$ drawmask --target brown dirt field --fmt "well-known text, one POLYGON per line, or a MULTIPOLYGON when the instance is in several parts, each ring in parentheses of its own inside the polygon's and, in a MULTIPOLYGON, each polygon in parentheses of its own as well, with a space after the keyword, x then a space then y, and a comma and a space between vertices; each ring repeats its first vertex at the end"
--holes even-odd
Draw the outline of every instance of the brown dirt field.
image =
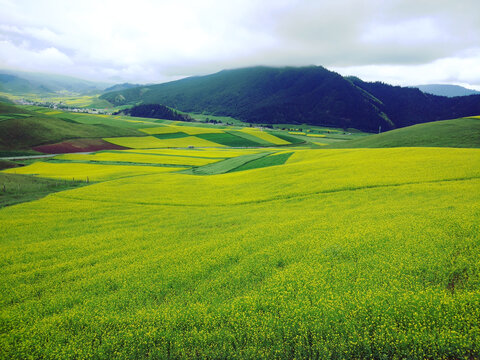
POLYGON ((48 154, 58 154, 65 153, 82 152, 86 152, 104 150, 119 150, 128 149, 128 148, 113 144, 112 144, 101 139, 73 139, 54 144, 43 145, 32 148, 33 150, 48 154))

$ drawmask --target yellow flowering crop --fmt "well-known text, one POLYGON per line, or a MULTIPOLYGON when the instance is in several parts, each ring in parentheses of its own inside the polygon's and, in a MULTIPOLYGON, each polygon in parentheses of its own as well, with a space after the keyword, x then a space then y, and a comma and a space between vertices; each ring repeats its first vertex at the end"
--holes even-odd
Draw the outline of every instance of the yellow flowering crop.
POLYGON ((295 135, 306 135, 306 133, 304 132, 294 132, 290 131, 287 133, 295 135))
MULTIPOLYGON (((48 195, 41 200, 0 208, 0 315, 1 323, 0 352, 2 358, 129 359, 229 358, 246 359, 475 359, 480 357, 480 230, 480 149, 430 148, 395 148, 387 149, 295 149, 285 164, 217 175, 188 175, 167 167, 99 165, 39 162, 25 167, 7 170, 60 178, 92 174, 101 182, 48 195)), ((179 150, 179 157, 198 150, 179 150)), ((224 150, 199 150, 208 154, 224 150)), ((128 158, 134 151, 118 153, 128 158)))
POLYGON ((116 165, 90 164, 76 163, 60 163, 36 162, 27 166, 5 170, 5 172, 10 173, 34 175, 43 177, 70 180, 74 179, 84 181, 88 179, 91 181, 102 181, 126 177, 162 173, 180 170, 182 168, 174 167, 142 166, 116 165))

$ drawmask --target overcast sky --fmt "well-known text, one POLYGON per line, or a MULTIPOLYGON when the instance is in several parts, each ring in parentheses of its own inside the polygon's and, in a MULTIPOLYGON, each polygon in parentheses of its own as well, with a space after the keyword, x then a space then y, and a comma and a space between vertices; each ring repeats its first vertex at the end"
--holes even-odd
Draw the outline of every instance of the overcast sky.
POLYGON ((480 0, 231 0, 21 0, 0 0, 0 68, 59 73, 98 81, 147 83, 162 82, 187 76, 213 73, 223 69, 259 65, 321 65, 345 75, 355 75, 367 81, 377 80, 400 85, 435 83, 450 83, 461 84, 480 89, 480 0))

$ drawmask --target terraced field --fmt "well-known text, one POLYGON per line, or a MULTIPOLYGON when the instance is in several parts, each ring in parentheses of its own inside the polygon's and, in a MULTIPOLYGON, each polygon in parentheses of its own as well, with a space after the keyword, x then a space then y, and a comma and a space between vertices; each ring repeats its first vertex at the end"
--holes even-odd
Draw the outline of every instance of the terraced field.
POLYGON ((0 267, 0 348, 2 358, 273 358, 459 358, 472 359, 480 357, 480 234, 480 149, 419 148, 320 150, 282 149, 166 149, 111 151, 87 155, 68 155, 6 171, 63 179, 90 173, 92 184, 51 194, 42 199, 0 209, 2 224, 0 267), (186 158, 209 162, 179 169, 172 163, 186 158), (170 166, 157 166, 170 159, 170 166), (122 162, 131 165, 107 165, 122 162))

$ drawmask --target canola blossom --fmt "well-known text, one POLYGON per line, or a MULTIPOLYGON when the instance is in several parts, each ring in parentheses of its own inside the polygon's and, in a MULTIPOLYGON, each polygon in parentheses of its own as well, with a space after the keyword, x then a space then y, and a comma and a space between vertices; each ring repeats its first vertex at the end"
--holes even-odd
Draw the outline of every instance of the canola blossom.
MULTIPOLYGON (((284 164, 216 175, 191 175, 167 167, 38 162, 21 168, 7 170, 60 178, 70 176, 72 170, 98 169, 97 183, 48 195, 42 199, 0 209, 2 232, 0 239, 0 315, 1 322, 0 353, 3 358, 161 359, 196 358, 281 359, 319 358, 352 359, 477 359, 480 355, 480 226, 480 150, 447 148, 336 149, 288 149, 292 154, 284 164)), ((136 156, 176 157, 174 149, 157 153, 116 152, 126 160, 136 156)), ((179 150, 178 157, 185 157, 187 152, 223 153, 231 150, 179 150)), ((108 152, 90 156, 114 156, 108 152)), ((253 153, 233 150, 244 155, 253 153)))

